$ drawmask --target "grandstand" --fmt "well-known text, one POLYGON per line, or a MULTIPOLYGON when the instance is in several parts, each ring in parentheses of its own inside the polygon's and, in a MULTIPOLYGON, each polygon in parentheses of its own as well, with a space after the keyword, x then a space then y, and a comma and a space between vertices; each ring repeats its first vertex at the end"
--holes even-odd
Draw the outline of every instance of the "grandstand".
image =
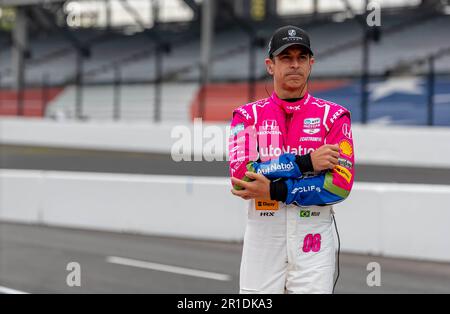
MULTIPOLYGON (((363 29, 357 19, 365 17, 350 5, 345 13, 353 18, 335 20, 341 12, 301 12, 282 16, 276 13, 276 1, 266 1, 267 12, 263 20, 253 19, 240 12, 237 5, 230 5, 231 1, 216 1, 214 33, 209 66, 208 85, 203 81, 201 67, 202 24, 198 13, 201 7, 200 1, 178 1, 178 5, 193 9, 192 20, 159 22, 147 27, 138 15, 134 23, 143 28, 130 32, 130 26, 109 26, 71 27, 64 24, 64 0, 44 5, 35 0, 31 5, 13 7, 26 13, 29 30, 27 56, 23 63, 24 82, 18 89, 12 56, 15 48, 12 31, 3 31, 0 37, 2 46, 0 64, 0 113, 5 114, 19 114, 20 98, 24 99, 24 115, 93 119, 110 119, 145 120, 186 121, 199 114, 208 119, 206 112, 221 111, 212 115, 212 120, 227 121, 233 107, 249 101, 252 93, 248 85, 255 81, 255 96, 265 97, 270 86, 263 64, 270 34, 277 27, 287 24, 299 25, 310 32, 317 61, 313 70, 312 82, 323 81, 334 87, 336 79, 340 80, 339 88, 317 90, 318 95, 345 104, 352 110, 355 121, 361 120, 361 76, 363 72, 362 53, 364 45, 363 29), (197 102, 201 90, 215 90, 214 97, 205 97, 204 113, 193 113, 199 109, 197 102), (226 105, 227 84, 243 84, 239 94, 226 105), (161 113, 157 118, 155 105, 161 113)), ((447 51, 434 61, 435 89, 433 123, 450 125, 450 119, 442 118, 444 113, 450 115, 448 97, 450 66, 449 42, 450 16, 444 2, 423 0, 412 6, 381 7, 381 25, 377 31, 379 38, 369 41, 368 86, 369 94, 377 84, 394 79, 399 75, 418 78, 418 90, 422 90, 418 98, 411 99, 407 93, 384 99, 375 99, 369 95, 369 122, 385 121, 402 124, 426 124, 428 120, 420 113, 412 116, 409 109, 426 114, 429 105, 428 87, 429 69, 426 61, 433 55, 447 51)), ((135 12, 123 9, 123 16, 135 12)))

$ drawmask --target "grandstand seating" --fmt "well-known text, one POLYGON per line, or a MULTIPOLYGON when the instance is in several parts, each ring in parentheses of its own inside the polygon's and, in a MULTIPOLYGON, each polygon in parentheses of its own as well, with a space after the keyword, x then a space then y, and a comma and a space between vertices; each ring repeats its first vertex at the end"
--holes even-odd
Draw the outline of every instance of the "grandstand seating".
MULTIPOLYGON (((148 81, 154 79, 154 43, 144 34, 126 35, 114 33, 101 35, 98 31, 83 30, 76 33, 81 42, 91 43, 92 57, 85 60, 83 67, 86 82, 90 83, 114 81, 113 63, 120 65, 124 81, 148 81)), ((407 61, 416 57, 426 55, 450 45, 448 30, 450 26, 450 16, 439 16, 423 22, 410 23, 409 27, 390 32, 391 27, 413 20, 415 16, 396 15, 383 17, 382 22, 383 34, 381 42, 371 45, 371 73, 380 74, 401 62, 407 61)), ((305 25, 312 38, 312 44, 318 60, 313 73, 318 76, 337 75, 356 75, 360 74, 361 46, 359 40, 362 35, 361 28, 353 18, 340 23, 328 23, 305 25), (329 54, 330 49, 344 44, 343 49, 329 54)), ((32 60, 28 60, 27 75, 27 83, 39 86, 44 74, 48 75, 50 83, 59 84, 67 83, 75 74, 75 52, 59 34, 50 37, 39 36, 31 41, 32 60)), ((219 81, 236 80, 244 80, 248 79, 249 37, 235 26, 215 34, 212 78, 219 81)), ((199 38, 192 39, 192 32, 185 32, 167 33, 167 38, 175 42, 172 53, 164 57, 164 73, 174 74, 169 77, 176 80, 199 80, 199 38)), ((6 50, 1 54, 0 69, 3 84, 11 83, 11 77, 7 75, 10 67, 10 51, 6 50)), ((258 27, 258 33, 267 39, 277 24, 269 24, 258 27)), ((257 48, 257 64, 262 66, 266 48, 257 48)), ((440 62, 440 71, 450 71, 450 62, 440 62)), ((258 66, 258 77, 264 76, 265 71, 264 67, 258 66)))
MULTIPOLYGON (((120 89, 120 117, 122 120, 153 121, 154 117, 154 87, 149 84, 132 84, 120 89)), ((162 94, 161 119, 164 121, 174 121, 187 122, 190 118, 189 109, 198 88, 198 84, 194 83, 175 84, 171 83, 162 85, 162 94)), ((83 90, 82 97, 85 99, 82 114, 90 119, 101 120, 111 120, 113 117, 113 111, 114 95, 113 86, 109 85, 95 85, 91 86, 86 86, 83 90)), ((50 117, 59 118, 63 117, 71 119, 75 117, 75 96, 76 90, 74 86, 69 86, 57 97, 50 102, 47 108, 46 115, 50 117)))
MULTIPOLYGON (((153 121, 154 88, 151 82, 155 80, 155 43, 145 32, 131 35, 95 30, 78 30, 74 33, 80 42, 86 43, 91 49, 91 58, 83 60, 83 112, 87 117, 97 119, 111 119, 113 115, 113 85, 117 78, 114 69, 120 69, 122 119, 153 121)), ((381 75, 399 65, 435 53, 441 49, 450 47, 450 19, 450 15, 422 16, 416 12, 382 15, 382 41, 370 44, 370 74, 381 75)), ((338 102, 344 101, 350 105, 358 117, 359 100, 358 80, 361 70, 361 46, 362 28, 354 18, 341 22, 316 22, 303 26, 311 35, 313 48, 317 61, 313 70, 313 78, 348 77, 354 80, 346 82, 349 90, 343 89, 331 95, 325 92, 324 96, 334 98, 338 102)), ((159 37, 172 43, 172 51, 163 58, 164 79, 162 97, 162 120, 188 121, 198 106, 197 98, 199 77, 200 43, 198 31, 192 26, 178 29, 166 29, 158 33, 159 37)), ((61 86, 65 90, 60 89, 44 104, 39 100, 33 101, 39 109, 48 105, 45 115, 75 117, 75 89, 73 85, 76 68, 76 53, 70 43, 59 34, 40 34, 30 40, 32 58, 27 61, 26 82, 29 87, 37 87, 42 84, 43 76, 47 76, 47 84, 61 86)), ((249 74, 249 36, 235 25, 217 29, 214 42, 211 77, 213 81, 223 83, 246 82, 249 74)), ((211 101, 226 114, 210 117, 211 120, 225 120, 232 107, 247 102, 247 84, 229 85, 239 92, 238 99, 219 104, 217 99, 211 101)), ((13 82, 10 71, 11 46, 0 51, 0 85, 7 86, 13 82)), ((257 80, 261 81, 266 77, 264 62, 267 47, 256 47, 257 80)), ((267 40, 273 30, 285 22, 274 22, 254 26, 258 34, 267 40)), ((12 114, 11 99, 18 97, 3 91, 4 102, 0 102, 0 114, 12 114)), ((450 73, 450 54, 435 61, 437 73, 450 73)), ((450 102, 446 97, 445 80, 441 80, 436 102, 439 106, 447 106, 450 102)), ((208 86, 216 92, 219 87, 224 89, 219 94, 228 89, 225 85, 208 86)), ((259 83, 256 96, 266 96, 259 83)), ((32 111, 34 115, 42 114, 42 109, 32 111)), ((426 95, 423 93, 421 103, 426 104, 426 95)), ((7 41, 0 35, 3 48, 7 41)), ((30 90, 29 95, 37 94, 30 90)))

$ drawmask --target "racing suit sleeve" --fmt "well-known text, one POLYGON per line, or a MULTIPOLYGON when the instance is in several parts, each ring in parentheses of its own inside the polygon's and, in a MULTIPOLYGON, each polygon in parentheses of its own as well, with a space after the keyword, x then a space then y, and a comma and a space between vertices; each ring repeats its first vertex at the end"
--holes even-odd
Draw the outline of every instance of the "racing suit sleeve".
MULTIPOLYGON (((245 174, 247 170, 247 165, 249 161, 255 161, 258 159, 257 142, 257 136, 255 128, 253 126, 253 119, 243 107, 233 112, 233 118, 231 124, 230 136, 228 141, 229 155, 230 176, 246 181, 249 181, 245 174)), ((235 185, 234 189, 243 189, 239 186, 235 185)))
POLYGON ((264 162, 252 162, 246 167, 249 171, 262 174, 267 178, 271 180, 282 178, 297 178, 301 177, 305 174, 314 172, 314 170, 311 158, 310 153, 303 155, 297 155, 290 153, 284 153, 277 158, 264 162))
POLYGON ((348 115, 343 115, 334 123, 330 131, 326 137, 326 144, 338 144, 340 149, 339 163, 334 169, 313 177, 297 179, 291 178, 271 182, 270 190, 271 192, 271 199, 284 202, 287 204, 296 204, 300 206, 319 205, 326 205, 340 202, 347 198, 353 185, 354 177, 354 154, 353 143, 351 133, 351 122, 348 115))

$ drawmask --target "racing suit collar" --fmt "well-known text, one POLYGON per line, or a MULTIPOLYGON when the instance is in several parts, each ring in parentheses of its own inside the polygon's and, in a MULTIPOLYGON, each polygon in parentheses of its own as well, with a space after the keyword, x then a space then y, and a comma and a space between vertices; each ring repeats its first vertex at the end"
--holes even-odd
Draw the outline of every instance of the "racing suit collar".
POLYGON ((278 105, 288 114, 301 110, 302 106, 308 103, 311 97, 309 93, 307 91, 304 96, 304 97, 298 100, 299 101, 291 102, 287 101, 280 98, 278 96, 274 91, 271 96, 271 98, 274 103, 278 105))

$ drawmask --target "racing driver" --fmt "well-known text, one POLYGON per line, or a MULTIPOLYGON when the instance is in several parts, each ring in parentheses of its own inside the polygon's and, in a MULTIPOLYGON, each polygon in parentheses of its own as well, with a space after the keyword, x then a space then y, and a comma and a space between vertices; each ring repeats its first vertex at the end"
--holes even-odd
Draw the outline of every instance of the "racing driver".
POLYGON ((270 97, 242 106, 233 111, 229 144, 230 173, 233 187, 231 191, 234 195, 250 201, 240 272, 240 293, 332 293, 335 267, 335 244, 332 226, 334 216, 332 206, 348 197, 354 181, 354 152, 349 111, 340 105, 314 97, 308 93, 308 80, 315 61, 308 34, 296 26, 284 26, 275 31, 269 43, 268 56, 265 61, 267 72, 273 77, 274 91, 270 97))

